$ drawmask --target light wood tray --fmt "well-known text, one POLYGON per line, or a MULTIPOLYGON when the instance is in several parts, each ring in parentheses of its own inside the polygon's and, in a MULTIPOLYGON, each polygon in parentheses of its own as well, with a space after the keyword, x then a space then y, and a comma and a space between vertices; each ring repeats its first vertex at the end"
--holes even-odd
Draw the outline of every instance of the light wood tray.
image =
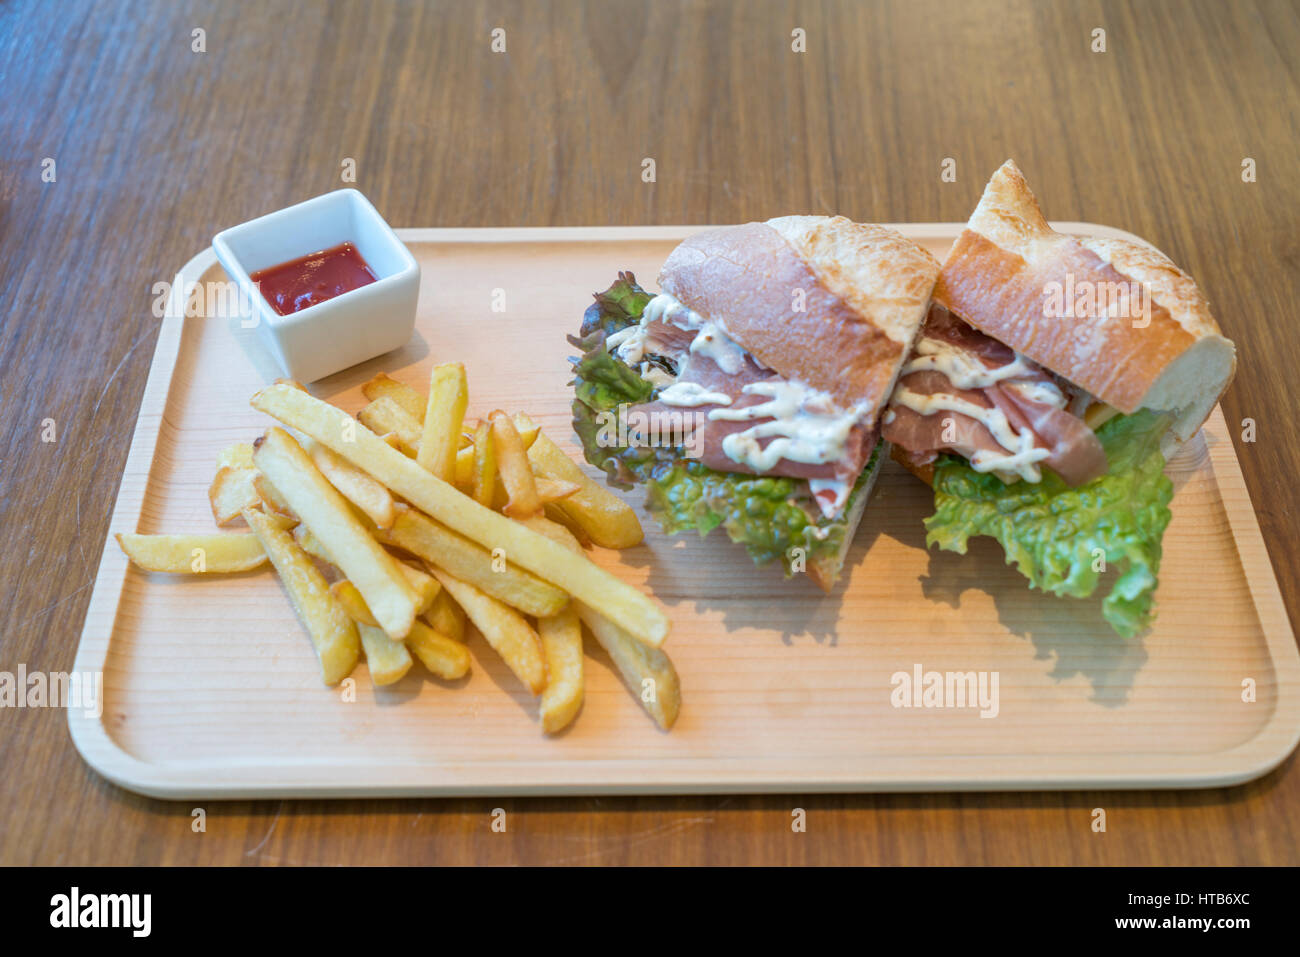
MULTIPOLYGON (((977 540, 966 557, 925 549, 922 519, 931 513, 930 491, 891 463, 884 470, 850 556, 851 574, 829 598, 801 577, 784 581, 779 567, 758 568, 722 534, 669 538, 643 513, 647 544, 595 558, 656 596, 674 621, 668 649, 682 678, 684 706, 671 734, 655 729, 601 654, 589 659, 586 707, 568 732, 550 739, 538 731, 535 702, 476 635, 472 676, 452 685, 429 678, 420 666, 392 689, 373 691, 362 664, 352 704, 322 686, 313 650, 272 571, 200 579, 132 570, 111 537, 106 544, 74 667, 104 673, 104 715, 68 712, 74 742, 91 766, 125 788, 161 797, 656 793, 1174 787, 1235 784, 1262 775, 1292 751, 1300 734, 1300 659, 1222 414, 1217 409, 1202 433, 1167 468, 1177 487, 1160 576, 1158 623, 1139 641, 1117 639, 1100 618, 1099 601, 1060 600, 1030 590, 990 539, 977 540), (1000 673, 1000 714, 984 720, 973 709, 891 708, 891 675, 918 665, 926 670, 1000 673), (1254 679, 1258 700, 1242 702, 1243 680, 1254 679)), ((361 406, 360 384, 382 370, 424 389, 431 364, 457 358, 468 367, 472 416, 497 408, 525 409, 580 459, 570 428, 566 333, 575 331, 591 294, 630 267, 650 289, 668 251, 697 227, 670 228, 407 230, 402 233, 424 270, 416 336, 408 347, 314 384, 312 391, 352 412, 361 406), (494 290, 504 290, 506 311, 492 311, 494 290)), ((271 423, 247 405, 252 392, 279 374, 250 331, 224 319, 164 319, 111 525, 110 533, 214 530, 206 493, 219 449, 255 437, 271 423)), ((899 227, 942 258, 961 226, 936 224, 899 227)), ((209 250, 184 267, 176 285, 226 278, 209 250)), ((1087 224, 1057 224, 1061 231, 1127 235, 1087 224)))

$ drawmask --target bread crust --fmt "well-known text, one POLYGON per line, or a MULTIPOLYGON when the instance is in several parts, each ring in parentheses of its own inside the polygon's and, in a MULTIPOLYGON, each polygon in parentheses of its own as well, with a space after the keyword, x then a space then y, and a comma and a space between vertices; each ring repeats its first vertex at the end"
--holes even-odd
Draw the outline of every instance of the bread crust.
POLYGON ((868 410, 863 419, 870 428, 889 396, 902 365, 923 322, 939 263, 924 249, 885 227, 853 223, 842 217, 787 217, 780 219, 710 230, 687 239, 670 254, 659 275, 660 287, 703 316, 721 324, 727 333, 771 370, 826 392, 846 409, 860 404, 868 410))
POLYGON ((1010 160, 991 177, 978 206, 944 262, 933 297, 964 320, 1127 414, 1144 407, 1177 412, 1174 431, 1181 440, 1194 435, 1228 385, 1235 371, 1235 348, 1222 334, 1195 282, 1157 250, 1121 239, 1067 237, 1051 229, 1017 166, 1010 160), (1086 290, 1094 296, 1094 309, 1081 316, 1058 317, 1047 314, 1055 293, 1061 293, 1055 304, 1070 307, 1069 290, 1086 290), (1130 310, 1125 318, 1110 316, 1096 303, 1127 291, 1138 295, 1119 302, 1130 310))

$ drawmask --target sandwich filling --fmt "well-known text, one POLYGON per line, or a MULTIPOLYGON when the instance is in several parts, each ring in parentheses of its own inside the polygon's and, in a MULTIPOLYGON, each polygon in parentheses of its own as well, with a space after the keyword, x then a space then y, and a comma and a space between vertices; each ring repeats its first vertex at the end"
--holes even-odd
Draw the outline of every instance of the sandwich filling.
MULTIPOLYGON (((701 316, 665 292, 649 300, 638 323, 608 336, 605 346, 659 390, 652 400, 640 409, 646 417, 687 408, 699 414, 681 418, 704 465, 713 470, 806 479, 823 516, 834 519, 843 511, 851 488, 874 450, 876 434, 866 426, 868 409, 860 405, 844 409, 828 394, 768 369, 729 335, 721 323, 701 316)), ((631 441, 644 444, 648 437, 630 429, 631 441)))
POLYGON ((1018 480, 1041 482, 1043 465, 1051 468, 1070 486, 1079 486, 1107 472, 1107 460, 1097 435, 1078 412, 1089 404, 1089 396, 1002 344, 967 325, 938 303, 933 303, 912 357, 903 369, 882 422, 883 437, 906 451, 909 462, 918 467, 930 465, 945 451, 962 456, 976 472, 993 473, 1008 484, 1018 480))
POLYGON ((788 573, 838 553, 848 528, 848 518, 879 463, 880 446, 862 408, 844 408, 830 396, 794 378, 780 376, 733 339, 723 324, 698 314, 668 294, 650 296, 625 272, 586 312, 580 337, 569 337, 582 353, 575 361, 574 426, 589 462, 605 471, 613 485, 646 484, 647 506, 669 533, 693 528, 703 535, 720 526, 759 563, 781 558, 788 573), (663 433, 645 426, 658 413, 680 425, 673 444, 663 442, 663 433), (608 428, 613 417, 621 427, 608 428))

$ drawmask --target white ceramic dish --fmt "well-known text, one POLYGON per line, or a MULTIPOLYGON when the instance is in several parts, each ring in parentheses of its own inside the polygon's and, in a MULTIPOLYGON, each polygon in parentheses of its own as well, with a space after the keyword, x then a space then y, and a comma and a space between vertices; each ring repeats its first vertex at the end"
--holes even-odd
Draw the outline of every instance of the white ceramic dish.
POLYGON ((213 250, 227 273, 241 288, 240 301, 253 311, 245 324, 256 325, 268 350, 288 376, 308 383, 407 344, 413 332, 420 284, 420 269, 414 257, 363 194, 352 188, 328 193, 222 231, 213 238, 213 250), (290 315, 280 316, 260 292, 250 274, 346 242, 352 243, 377 276, 377 281, 290 315))

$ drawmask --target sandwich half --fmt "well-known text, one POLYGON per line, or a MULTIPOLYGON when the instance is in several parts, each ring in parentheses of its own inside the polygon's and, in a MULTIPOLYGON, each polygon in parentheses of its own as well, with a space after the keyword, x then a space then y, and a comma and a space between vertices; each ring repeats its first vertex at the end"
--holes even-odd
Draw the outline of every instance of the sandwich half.
POLYGON ((1166 454, 1197 433, 1236 371, 1234 346, 1221 332, 1193 279, 1149 246, 1116 239, 1065 236, 1050 229, 1018 168, 1009 160, 991 178, 976 209, 942 266, 929 315, 883 417, 882 434, 893 446, 893 457, 935 488, 936 514, 927 520, 927 542, 963 554, 971 536, 993 536, 1032 586, 1063 596, 1091 596, 1108 572, 1116 576, 1101 611, 1116 632, 1130 638, 1149 624, 1172 486, 1163 473, 1166 454))
POLYGON ((780 558, 788 574, 803 572, 828 592, 838 576, 882 460, 888 453, 879 439, 879 419, 923 321, 940 265, 926 250, 892 230, 836 217, 793 216, 706 231, 679 244, 661 268, 658 295, 646 292, 627 271, 587 309, 579 336, 569 339, 583 353, 575 361, 574 425, 588 460, 620 488, 645 483, 648 507, 670 533, 693 529, 703 535, 720 526, 760 564, 780 558))

